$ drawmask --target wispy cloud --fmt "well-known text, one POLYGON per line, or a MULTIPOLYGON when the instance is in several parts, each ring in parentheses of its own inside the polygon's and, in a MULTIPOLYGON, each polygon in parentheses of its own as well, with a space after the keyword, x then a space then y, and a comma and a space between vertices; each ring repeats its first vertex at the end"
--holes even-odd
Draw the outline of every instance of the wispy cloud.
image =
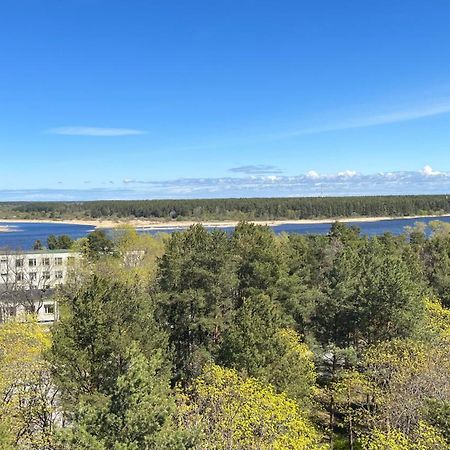
POLYGON ((92 127, 74 126, 69 127, 63 127, 55 128, 48 130, 48 133, 58 135, 79 136, 102 137, 109 137, 128 136, 145 134, 146 132, 142 130, 126 128, 114 128, 92 127))
POLYGON ((406 108, 399 109, 399 108, 371 115, 362 116, 355 118, 350 118, 340 121, 332 122, 317 126, 300 128, 272 135, 271 138, 286 138, 304 135, 344 130, 372 127, 373 126, 385 125, 415 120, 450 113, 450 99, 431 102, 406 108))
MULTIPOLYGON (((201 150, 214 150, 241 147, 245 145, 253 145, 259 143, 273 142, 297 138, 303 136, 386 125, 411 121, 425 118, 438 116, 450 113, 450 96, 443 96, 439 99, 433 99, 407 106, 393 105, 382 108, 366 105, 365 110, 373 110, 369 113, 355 111, 352 107, 344 108, 339 112, 339 119, 324 119, 319 117, 315 120, 305 119, 304 126, 292 126, 279 124, 276 129, 269 124, 264 125, 264 131, 253 130, 232 136, 220 137, 216 136, 204 139, 198 142, 192 142, 188 145, 175 147, 167 147, 163 151, 178 151, 193 152, 201 150)), ((233 172, 251 174, 245 169, 255 167, 255 175, 258 166, 248 165, 229 169, 233 172)), ((264 168, 258 174, 263 174, 264 168)), ((333 114, 338 115, 337 111, 333 114)))
POLYGON ((0 189, 0 199, 3 201, 68 201, 91 200, 97 200, 101 199, 106 200, 111 199, 130 199, 137 198, 132 190, 122 189, 90 188, 88 189, 0 189))
POLYGON ((230 168, 229 171, 235 173, 240 173, 250 175, 261 175, 276 174, 280 174, 284 172, 277 167, 272 165, 265 165, 261 164, 259 165, 247 165, 230 168))

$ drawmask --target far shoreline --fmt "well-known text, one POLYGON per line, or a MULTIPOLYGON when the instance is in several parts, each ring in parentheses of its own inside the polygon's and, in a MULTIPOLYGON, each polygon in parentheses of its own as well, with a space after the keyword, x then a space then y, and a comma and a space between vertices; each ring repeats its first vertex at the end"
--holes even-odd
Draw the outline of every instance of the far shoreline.
MULTIPOLYGON (((135 228, 155 229, 163 231, 167 229, 184 229, 195 224, 202 224, 203 226, 212 228, 219 227, 235 227, 240 221, 236 220, 226 221, 189 220, 179 221, 162 221, 143 219, 119 219, 115 220, 107 219, 96 219, 92 220, 86 219, 68 219, 64 220, 52 219, 18 219, 0 218, 0 223, 40 223, 63 224, 83 225, 95 227, 96 229, 109 228, 115 228, 123 226, 131 226, 135 228)), ((436 219, 450 217, 450 213, 441 215, 394 216, 354 217, 343 217, 320 219, 303 219, 257 220, 248 220, 247 222, 271 227, 281 225, 302 225, 325 224, 331 224, 335 222, 350 223, 359 223, 414 219, 436 219)), ((8 232, 12 231, 8 226, 0 225, 0 232, 8 232)))

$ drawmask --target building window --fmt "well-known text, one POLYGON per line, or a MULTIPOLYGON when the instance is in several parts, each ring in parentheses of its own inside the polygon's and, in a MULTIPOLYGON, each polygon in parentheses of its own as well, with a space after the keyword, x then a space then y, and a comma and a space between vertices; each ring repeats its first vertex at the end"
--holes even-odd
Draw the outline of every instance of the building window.
POLYGON ((55 310, 55 308, 54 304, 44 304, 44 313, 47 314, 54 314, 55 310))
POLYGON ((50 258, 43 258, 42 263, 45 266, 50 266, 50 258))
POLYGON ((63 272, 61 271, 56 271, 55 274, 55 278, 58 279, 62 279, 63 277, 63 272))
POLYGON ((50 278, 50 272, 48 271, 44 271, 43 274, 43 279, 45 280, 49 280, 50 278))
POLYGON ((32 282, 33 281, 37 279, 37 272, 30 272, 29 274, 29 278, 32 282))
POLYGON ((20 272, 16 274, 16 281, 23 281, 24 279, 24 274, 21 272, 20 272))
POLYGON ((63 263, 63 258, 61 257, 56 257, 55 260, 55 265, 62 265, 63 263))
POLYGON ((29 259, 28 262, 29 263, 29 267, 35 267, 37 265, 37 261, 34 257, 33 259, 29 259))
POLYGON ((23 262, 24 262, 23 258, 18 258, 17 260, 16 258, 15 265, 17 267, 23 267, 23 262))

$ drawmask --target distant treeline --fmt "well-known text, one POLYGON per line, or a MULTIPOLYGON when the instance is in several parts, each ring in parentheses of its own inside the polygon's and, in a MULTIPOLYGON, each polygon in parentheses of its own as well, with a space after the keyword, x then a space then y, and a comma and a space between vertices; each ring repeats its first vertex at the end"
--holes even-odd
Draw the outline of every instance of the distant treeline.
POLYGON ((0 203, 0 210, 4 216, 15 214, 19 216, 70 217, 82 217, 99 218, 124 217, 171 219, 295 219, 330 218, 358 216, 401 216, 450 213, 450 199, 445 195, 422 195, 418 196, 379 196, 333 197, 273 198, 190 199, 180 200, 125 200, 74 202, 34 202, 0 203))

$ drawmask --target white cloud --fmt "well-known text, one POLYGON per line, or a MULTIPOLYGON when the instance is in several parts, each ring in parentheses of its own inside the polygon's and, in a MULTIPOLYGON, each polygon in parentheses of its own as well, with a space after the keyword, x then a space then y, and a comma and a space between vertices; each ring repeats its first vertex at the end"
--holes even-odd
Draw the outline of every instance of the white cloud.
POLYGON ((93 182, 84 189, 4 190, 0 190, 0 200, 21 200, 34 198, 42 200, 56 200, 63 198, 76 200, 87 199, 130 199, 163 198, 260 197, 291 196, 315 196, 384 195, 419 194, 444 194, 450 192, 450 172, 438 171, 426 165, 425 169, 414 171, 405 171, 365 174, 350 172, 353 176, 344 176, 348 171, 335 174, 320 174, 314 171, 293 176, 282 176, 270 175, 214 178, 188 178, 157 180, 145 180, 125 178, 121 187, 98 188, 93 182))
POLYGON ((441 172, 433 170, 433 168, 429 165, 427 165, 423 167, 422 172, 425 176, 437 176, 442 174, 441 172))
POLYGON ((103 137, 111 137, 124 136, 139 135, 147 133, 143 130, 124 128, 112 128, 92 127, 74 126, 69 127, 64 127, 54 128, 47 131, 51 134, 61 135, 78 136, 103 137))
POLYGON ((213 178, 186 178, 170 180, 154 181, 130 180, 136 193, 141 192, 143 197, 159 197, 164 198, 188 196, 192 198, 199 197, 256 196, 292 196, 294 191, 298 196, 335 195, 353 195, 414 194, 441 193, 450 192, 450 172, 441 172, 428 169, 417 171, 404 171, 368 174, 362 174, 352 170, 347 170, 333 174, 320 174, 316 171, 311 170, 305 174, 293 176, 271 175, 213 178))
POLYGON ((320 178, 320 174, 317 172, 313 170, 311 170, 307 172, 306 177, 312 179, 318 179, 320 178))
POLYGON ((349 178, 353 177, 357 175, 357 172, 355 171, 350 170, 346 170, 341 172, 340 173, 339 171, 338 176, 343 177, 349 177, 349 178))

